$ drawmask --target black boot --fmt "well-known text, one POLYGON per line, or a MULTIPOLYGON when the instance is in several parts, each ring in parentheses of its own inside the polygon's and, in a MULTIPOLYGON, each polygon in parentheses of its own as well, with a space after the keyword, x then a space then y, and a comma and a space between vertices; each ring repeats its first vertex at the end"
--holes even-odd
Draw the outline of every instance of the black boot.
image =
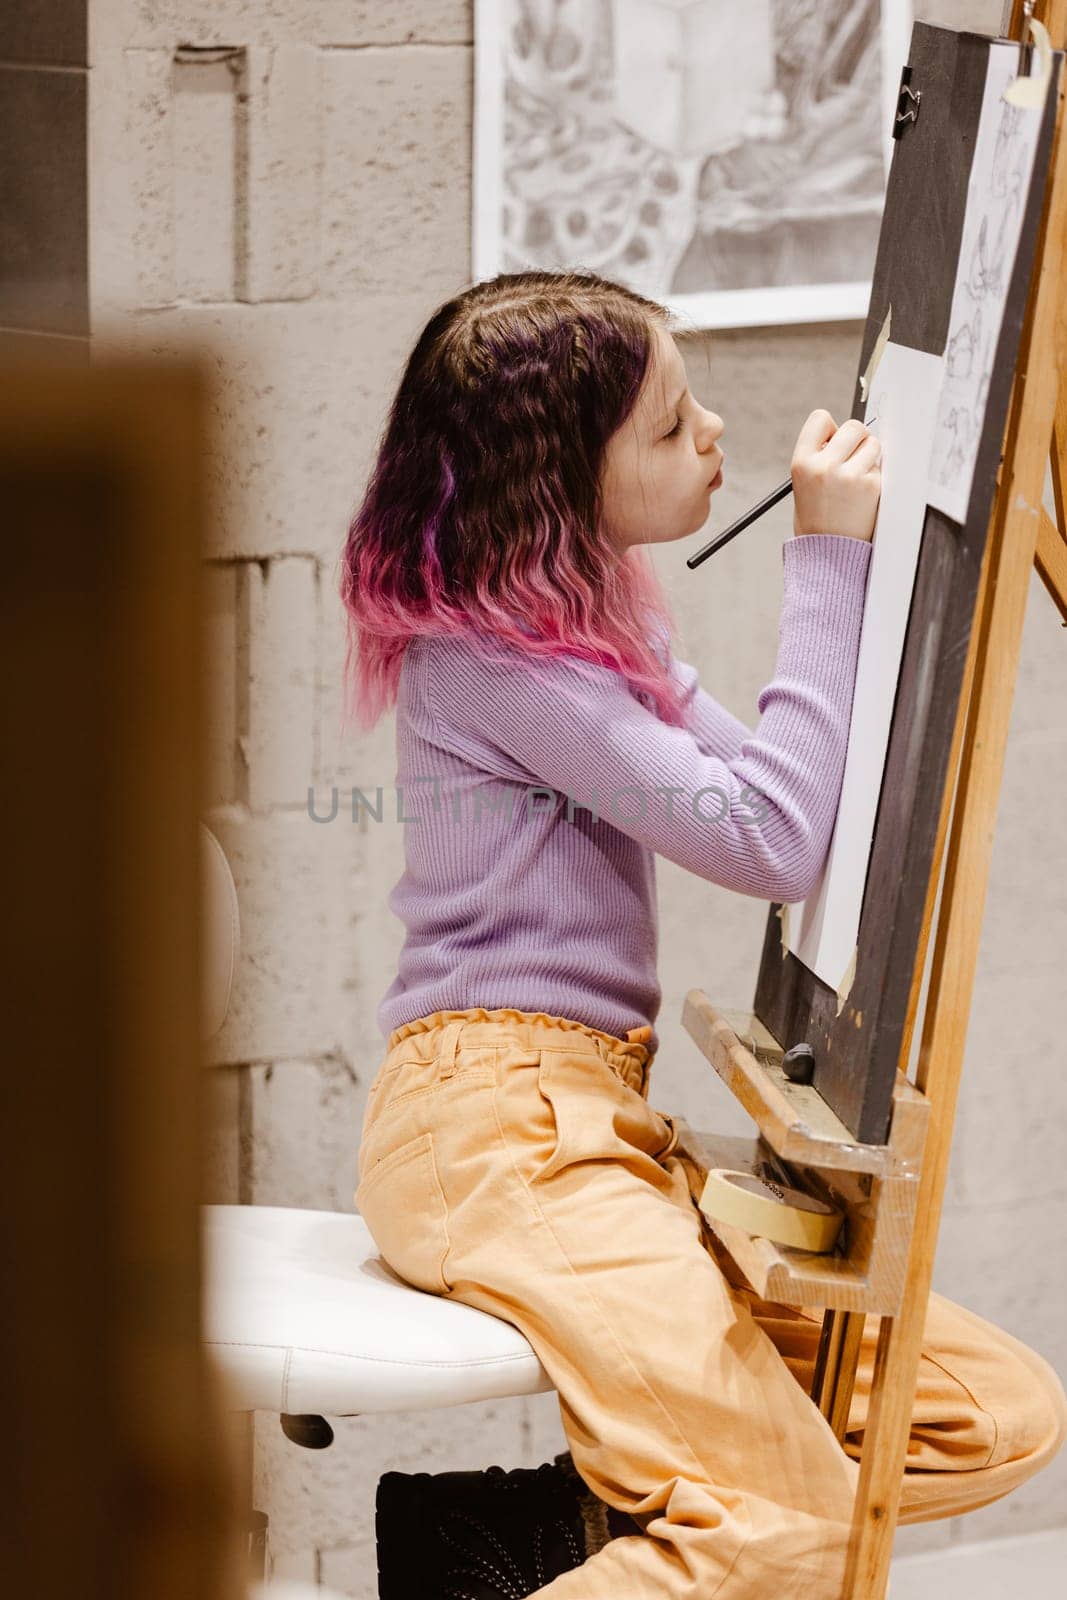
POLYGON ((387 1472, 379 1480, 376 1501, 379 1600, 520 1600, 583 1562, 617 1534, 641 1532, 639 1524, 595 1497, 578 1474, 568 1451, 538 1468, 505 1470, 497 1465, 483 1471, 434 1474, 387 1472))

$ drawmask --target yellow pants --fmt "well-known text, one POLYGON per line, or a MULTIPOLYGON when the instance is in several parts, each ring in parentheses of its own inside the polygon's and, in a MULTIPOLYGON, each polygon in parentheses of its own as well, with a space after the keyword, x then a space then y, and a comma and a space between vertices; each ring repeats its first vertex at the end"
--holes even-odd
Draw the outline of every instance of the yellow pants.
MULTIPOLYGON (((623 1041, 572 1020, 508 1009, 439 1012, 396 1029, 368 1097, 355 1201, 385 1261, 412 1286, 480 1308, 515 1325, 528 1338, 557 1390, 562 1424, 576 1469, 597 1497, 634 1517, 644 1532, 613 1539, 583 1564, 536 1591, 545 1600, 766 1600, 840 1600, 880 1319, 868 1315, 844 1448, 808 1394, 823 1314, 760 1300, 716 1244, 695 1202, 704 1177, 676 1153, 678 1128, 648 1103, 650 1027, 636 1028, 623 1041)), ((958 1515, 1012 1491, 1051 1460, 1067 1437, 1067 1399, 1058 1376, 1043 1358, 999 1328, 936 1293, 930 1293, 898 1520, 904 1524, 958 1515)))

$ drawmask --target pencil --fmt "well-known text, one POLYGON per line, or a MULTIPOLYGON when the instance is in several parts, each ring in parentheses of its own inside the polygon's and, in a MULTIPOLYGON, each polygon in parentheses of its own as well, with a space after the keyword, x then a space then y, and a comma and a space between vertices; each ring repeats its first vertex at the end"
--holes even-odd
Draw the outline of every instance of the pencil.
POLYGON ((791 478, 779 486, 697 552, 686 559, 687 568, 693 569, 736 536, 764 513, 778 503, 792 491, 793 486, 791 478))

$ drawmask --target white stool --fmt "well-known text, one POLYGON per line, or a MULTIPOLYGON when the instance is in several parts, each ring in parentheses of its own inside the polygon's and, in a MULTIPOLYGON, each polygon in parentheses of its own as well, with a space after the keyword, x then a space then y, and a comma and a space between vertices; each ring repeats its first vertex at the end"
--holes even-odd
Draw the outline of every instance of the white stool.
MULTIPOLYGON (((327 1417, 441 1408, 477 1401, 551 1391, 555 1388, 531 1345, 513 1325, 475 1308, 419 1291, 404 1281, 383 1261, 360 1214, 269 1206, 216 1204, 202 1206, 204 1277, 202 1323, 204 1341, 220 1369, 232 1410, 277 1412, 288 1439, 307 1448, 326 1448, 334 1438, 327 1417)), ((240 943, 238 905, 232 873, 218 839, 204 826, 204 1007, 206 1038, 221 1029, 229 1006, 240 943)), ((264 1517, 257 1513, 262 1528, 264 1577, 269 1573, 264 1517)))
POLYGON ((333 1441, 324 1417, 429 1409, 553 1390, 553 1386, 528 1340, 512 1325, 480 1310, 412 1288, 382 1260, 366 1225, 359 1214, 252 1205, 203 1206, 205 1269, 204 1338, 223 1369, 234 1409, 276 1411, 290 1440, 317 1449, 333 1441))

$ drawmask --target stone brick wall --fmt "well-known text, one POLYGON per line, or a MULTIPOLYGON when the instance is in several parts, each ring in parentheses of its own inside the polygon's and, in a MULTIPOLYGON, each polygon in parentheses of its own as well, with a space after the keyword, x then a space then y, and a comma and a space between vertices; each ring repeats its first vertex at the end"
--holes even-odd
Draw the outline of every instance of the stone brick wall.
POLYGON ((86 144, 88 69, 86 0, 37 0, 33 6, 5 6, 0 23, 0 355, 23 353, 82 363, 87 362, 89 333, 86 144))

